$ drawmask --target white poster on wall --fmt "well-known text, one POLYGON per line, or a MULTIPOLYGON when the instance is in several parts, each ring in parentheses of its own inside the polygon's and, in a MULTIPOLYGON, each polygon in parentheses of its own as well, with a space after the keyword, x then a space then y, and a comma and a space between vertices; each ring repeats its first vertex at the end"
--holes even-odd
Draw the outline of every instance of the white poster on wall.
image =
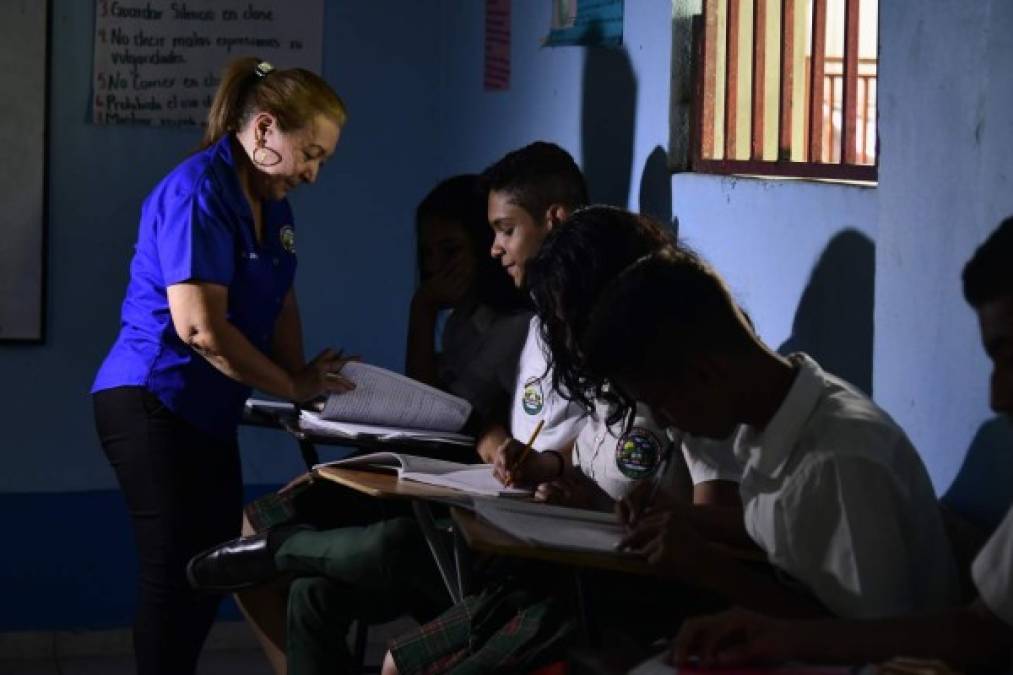
POLYGON ((320 73, 322 60, 323 0, 96 0, 93 72, 93 121, 97 124, 136 124, 168 126, 198 126, 204 124, 223 66, 239 56, 256 56, 280 68, 301 67, 320 73))

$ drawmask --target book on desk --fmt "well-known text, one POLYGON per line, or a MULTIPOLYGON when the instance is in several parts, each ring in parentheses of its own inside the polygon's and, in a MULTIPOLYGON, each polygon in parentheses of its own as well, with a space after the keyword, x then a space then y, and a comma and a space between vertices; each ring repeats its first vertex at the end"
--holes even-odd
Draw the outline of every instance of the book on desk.
POLYGON ((314 470, 326 467, 393 472, 397 474, 399 480, 454 489, 471 496, 482 497, 531 497, 532 489, 503 486, 493 475, 493 467, 489 464, 466 464, 439 459, 392 452, 375 452, 317 465, 314 470))
MULTIPOLYGON (((331 394, 311 410, 299 410, 298 425, 300 429, 316 435, 352 439, 366 437, 386 441, 409 440, 468 446, 475 444, 475 437, 460 433, 471 413, 472 407, 468 401, 389 370, 359 362, 348 362, 341 371, 343 376, 355 383, 356 388, 348 392, 331 394)), ((286 407, 293 412, 292 404, 252 399, 246 403, 249 409, 278 412, 286 407)))

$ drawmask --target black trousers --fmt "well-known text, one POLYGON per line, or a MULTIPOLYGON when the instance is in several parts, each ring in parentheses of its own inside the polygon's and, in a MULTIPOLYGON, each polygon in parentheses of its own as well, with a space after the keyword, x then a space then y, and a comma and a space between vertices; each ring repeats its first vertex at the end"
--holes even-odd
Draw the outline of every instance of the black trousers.
POLYGON ((198 655, 212 623, 221 597, 191 591, 185 577, 185 564, 194 554, 240 534, 242 506, 242 481, 237 441, 215 438, 191 426, 167 409, 157 397, 142 387, 120 387, 96 393, 93 398, 98 435, 106 455, 116 473, 131 516, 139 559, 138 607, 134 627, 134 642, 138 675, 186 675, 195 671, 198 655))

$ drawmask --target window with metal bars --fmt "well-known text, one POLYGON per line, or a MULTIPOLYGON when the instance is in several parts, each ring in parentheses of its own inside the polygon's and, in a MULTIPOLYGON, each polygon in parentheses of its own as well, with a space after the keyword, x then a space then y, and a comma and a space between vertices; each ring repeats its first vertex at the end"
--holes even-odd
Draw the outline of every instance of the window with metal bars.
POLYGON ((694 84, 691 132, 691 168, 695 172, 877 181, 877 82, 878 0, 703 0, 703 13, 693 19, 693 72, 694 84))

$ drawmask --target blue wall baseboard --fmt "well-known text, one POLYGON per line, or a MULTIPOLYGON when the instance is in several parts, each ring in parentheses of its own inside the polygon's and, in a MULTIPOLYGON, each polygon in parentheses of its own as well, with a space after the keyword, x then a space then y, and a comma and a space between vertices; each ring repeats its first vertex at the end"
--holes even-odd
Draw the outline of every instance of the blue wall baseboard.
MULTIPOLYGON (((102 629, 132 625, 136 601, 137 560, 129 519, 123 498, 117 490, 64 493, 0 494, 0 511, 9 520, 4 529, 6 539, 0 546, 0 588, 4 588, 4 599, 0 606, 0 631, 102 629)), ((281 485, 246 485, 245 491, 246 502, 277 488, 281 485)), ((232 599, 225 599, 218 614, 221 619, 237 619, 240 615, 232 599)))

